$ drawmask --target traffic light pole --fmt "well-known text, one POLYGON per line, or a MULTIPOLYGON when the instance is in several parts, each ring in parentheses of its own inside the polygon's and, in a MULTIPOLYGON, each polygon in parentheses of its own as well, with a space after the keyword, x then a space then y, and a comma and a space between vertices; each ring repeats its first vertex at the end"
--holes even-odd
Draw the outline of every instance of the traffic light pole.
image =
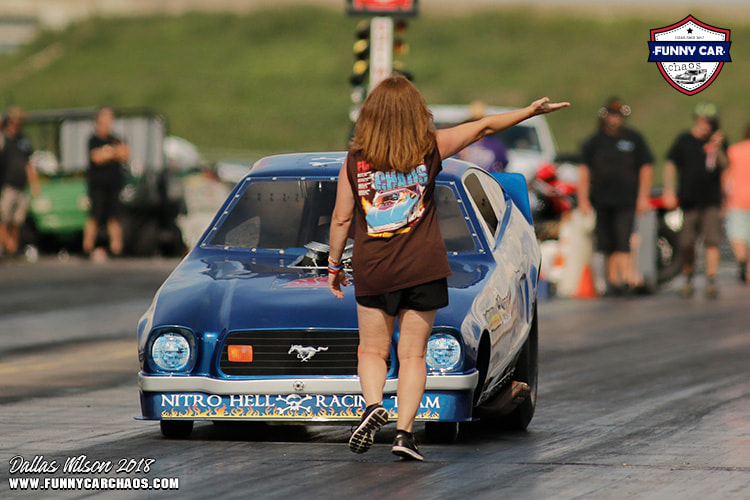
POLYGON ((408 46, 401 37, 407 25, 404 17, 416 17, 418 12, 418 0, 346 0, 347 12, 351 16, 372 16, 369 21, 359 22, 356 33, 357 40, 354 45, 355 64, 349 80, 353 88, 351 94, 352 103, 360 104, 369 92, 395 71, 411 80, 411 74, 399 60, 394 61, 394 48, 398 57, 408 53, 408 46))
POLYGON ((392 71, 393 37, 393 33, 394 23, 392 17, 372 17, 370 27, 370 64, 368 93, 377 86, 380 82, 389 77, 392 71))

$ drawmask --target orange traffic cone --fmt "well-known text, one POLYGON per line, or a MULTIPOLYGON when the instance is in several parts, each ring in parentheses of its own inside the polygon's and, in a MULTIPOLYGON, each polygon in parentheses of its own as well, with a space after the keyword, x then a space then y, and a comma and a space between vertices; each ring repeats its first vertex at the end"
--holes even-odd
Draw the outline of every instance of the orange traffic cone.
POLYGON ((597 295, 594 284, 591 266, 587 264, 584 268, 582 272, 578 287, 577 292, 575 297, 580 299, 595 298, 597 297, 597 295))
POLYGON ((565 259, 562 253, 559 250, 555 256, 553 263, 553 267, 559 267, 557 268, 563 267, 565 263, 565 259))

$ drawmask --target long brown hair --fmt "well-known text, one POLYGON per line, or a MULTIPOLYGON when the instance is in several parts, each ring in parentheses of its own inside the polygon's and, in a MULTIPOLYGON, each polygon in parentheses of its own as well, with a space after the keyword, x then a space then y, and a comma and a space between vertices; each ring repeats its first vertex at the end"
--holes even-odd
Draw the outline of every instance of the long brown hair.
POLYGON ((370 93, 361 108, 355 127, 351 145, 352 149, 361 151, 364 158, 373 168, 384 171, 391 170, 407 173, 423 162, 427 154, 433 150, 436 144, 435 133, 432 116, 421 94, 411 82, 401 75, 393 75, 382 82, 370 93))

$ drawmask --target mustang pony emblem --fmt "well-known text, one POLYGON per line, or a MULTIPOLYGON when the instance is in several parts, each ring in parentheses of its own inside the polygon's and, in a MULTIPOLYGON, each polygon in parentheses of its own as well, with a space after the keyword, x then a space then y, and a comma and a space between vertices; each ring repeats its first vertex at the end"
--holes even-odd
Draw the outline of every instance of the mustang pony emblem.
POLYGON ((308 361, 316 354, 321 351, 327 351, 329 347, 316 347, 297 345, 292 345, 289 350, 287 354, 291 354, 296 351, 297 353, 297 358, 304 362, 308 361))

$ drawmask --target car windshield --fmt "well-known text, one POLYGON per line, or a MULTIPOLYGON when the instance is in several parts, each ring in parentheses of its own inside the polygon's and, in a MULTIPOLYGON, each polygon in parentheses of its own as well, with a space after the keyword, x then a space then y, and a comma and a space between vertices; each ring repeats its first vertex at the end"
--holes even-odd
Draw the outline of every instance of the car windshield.
MULTIPOLYGON (((311 242, 328 243, 331 215, 335 203, 336 181, 300 181, 261 181, 249 183, 244 192, 219 227, 210 238, 211 245, 245 248, 275 249, 300 248, 311 242)), ((453 191, 449 187, 437 185, 434 196, 441 229, 448 251, 454 252, 475 250, 475 244, 453 191)))

